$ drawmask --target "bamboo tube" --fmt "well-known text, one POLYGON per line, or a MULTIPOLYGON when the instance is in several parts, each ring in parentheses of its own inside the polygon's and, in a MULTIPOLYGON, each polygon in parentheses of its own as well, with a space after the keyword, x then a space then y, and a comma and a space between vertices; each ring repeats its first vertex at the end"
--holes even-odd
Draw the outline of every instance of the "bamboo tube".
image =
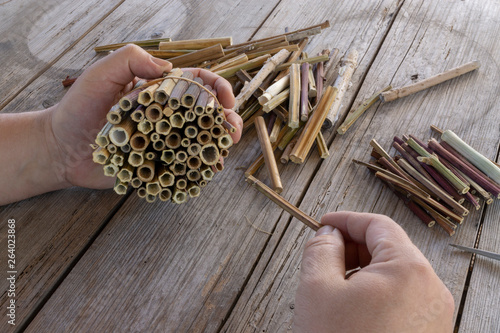
POLYGON ((134 44, 143 47, 154 46, 158 46, 160 42, 167 42, 171 40, 170 38, 157 38, 159 39, 154 39, 144 40, 134 41, 119 43, 104 45, 98 46, 94 48, 94 51, 98 53, 99 52, 105 52, 115 50, 124 46, 128 44, 134 44))
POLYGON ((317 97, 317 91, 315 79, 313 71, 313 67, 309 65, 309 73, 308 71, 309 79, 308 78, 309 88, 308 86, 309 91, 308 94, 309 98, 312 98, 317 97))
POLYGON ((183 138, 181 141, 181 146, 185 148, 187 148, 190 144, 191 146, 191 140, 188 138, 183 138))
POLYGON ((135 123, 128 116, 119 124, 112 127, 109 132, 109 138, 112 143, 119 147, 120 147, 128 143, 133 132, 135 128, 135 123))
POLYGON ((156 201, 157 197, 156 195, 148 194, 146 194, 146 198, 145 198, 148 203, 154 203, 156 201))
POLYGON ((173 89, 177 83, 178 79, 171 79, 168 77, 176 76, 178 77, 183 75, 182 69, 178 68, 174 68, 166 77, 164 81, 160 85, 154 94, 154 98, 155 102, 162 104, 160 105, 165 105, 172 92, 173 89))
POLYGON ((463 140, 450 130, 447 130, 442 133, 441 138, 444 141, 454 148, 455 150, 463 156, 476 167, 483 172, 495 182, 500 185, 500 168, 480 153, 463 141, 463 140))
POLYGON ((176 176, 181 176, 185 175, 187 170, 186 165, 185 163, 179 163, 181 162, 174 161, 169 167, 169 168, 173 173, 176 176))
MULTIPOLYGON (((292 52, 287 60, 288 64, 289 63, 295 62, 299 58, 303 51, 306 46, 307 46, 309 39, 310 38, 306 37, 302 39, 301 39, 299 43, 297 44, 298 46, 298 50, 292 52)), ((283 70, 274 78, 274 82, 281 80, 281 79, 289 74, 289 67, 283 70)))
POLYGON ((173 149, 167 149, 162 151, 162 154, 160 159, 167 164, 172 164, 175 159, 175 153, 173 149))
POLYGON ((198 129, 196 126, 192 125, 187 125, 184 130, 184 134, 187 138, 192 139, 196 138, 198 134, 198 129))
POLYGON ((215 71, 219 71, 232 67, 236 66, 241 65, 249 61, 247 54, 241 54, 234 57, 228 59, 222 62, 211 67, 210 66, 210 71, 215 72, 215 71))
POLYGON ((166 145, 165 142, 166 141, 161 140, 153 142, 153 148, 157 151, 163 151, 166 145))
POLYGON ((122 121, 122 115, 123 111, 120 107, 119 104, 116 104, 110 109, 106 115, 107 121, 113 125, 118 124, 122 121))
POLYGON ((202 177, 205 181, 209 181, 213 179, 214 173, 213 171, 209 166, 205 165, 200 168, 200 173, 202 177))
POLYGON ((122 153, 122 151, 117 148, 114 144, 109 144, 104 148, 107 148, 105 149, 109 151, 108 152, 112 154, 116 154, 118 152, 122 153))
POLYGON ((207 144, 212 141, 212 138, 210 132, 206 130, 204 130, 199 132, 197 138, 197 142, 202 146, 207 144))
POLYGON ((137 126, 137 130, 146 135, 150 133, 154 128, 152 123, 148 119, 144 119, 138 123, 137 126))
MULTIPOLYGON (((200 116, 205 112, 205 108, 207 104, 209 96, 209 93, 205 90, 201 90, 200 94, 197 100, 196 99, 196 104, 194 108, 194 111, 196 115, 200 116)), ((203 86, 208 89, 211 89, 211 87, 207 85, 203 86)))
POLYGON ((217 124, 210 128, 210 133, 212 137, 212 138, 217 139, 219 138, 226 133, 223 126, 221 125, 217 125, 217 124))
POLYGON ((135 132, 132 136, 130 140, 130 144, 132 149, 136 151, 142 151, 146 150, 150 142, 150 138, 146 135, 140 132, 135 132))
POLYGON ((219 152, 218 148, 215 144, 211 143, 210 143, 203 145, 199 154, 201 159, 204 164, 209 166, 211 165, 215 165, 219 159, 219 152))
POLYGON ((237 97, 236 95, 234 110, 238 110, 245 101, 249 99, 262 83, 273 71, 277 66, 285 61, 288 56, 289 56, 290 52, 286 50, 281 50, 275 55, 269 58, 260 70, 250 82, 246 83, 241 91, 237 97))
POLYGON ((115 177, 119 171, 119 167, 118 166, 111 163, 103 166, 104 174, 106 176, 111 177, 115 177))
POLYGON ((283 122, 281 118, 276 117, 276 120, 275 120, 270 132, 269 137, 271 143, 273 143, 277 142, 279 134, 281 130, 281 126, 283 122))
POLYGON ((167 136, 165 140, 165 143, 168 148, 172 149, 176 149, 180 147, 181 145, 182 138, 180 134, 176 131, 171 131, 167 136))
POLYGON ((204 114, 198 118, 197 123, 200 128, 204 130, 208 130, 212 128, 215 124, 215 120, 213 115, 204 114))
POLYGON ((152 50, 146 49, 145 51, 154 57, 163 59, 167 59, 183 55, 194 52, 194 50, 152 50))
POLYGON ((300 67, 300 104, 300 120, 304 122, 308 121, 309 113, 309 63, 303 63, 300 67))
POLYGON ((163 119, 162 119, 155 124, 155 129, 158 135, 159 134, 164 135, 168 135, 170 132, 172 128, 172 127, 168 121, 169 120, 163 119))
POLYGON ((249 70, 257 68, 262 66, 267 60, 270 56, 271 55, 267 54, 260 57, 250 60, 247 62, 243 64, 238 65, 227 68, 221 70, 215 71, 215 73, 222 77, 227 79, 228 78, 234 75, 240 70, 249 70))
POLYGON ((322 133, 319 131, 317 136, 316 138, 316 142, 318 149, 319 154, 322 159, 326 159, 330 154, 322 133))
POLYGON ((161 201, 165 202, 171 200, 172 196, 172 193, 170 189, 166 188, 162 188, 162 189, 159 194, 158 197, 161 201))
POLYGON ((185 190, 187 186, 187 180, 184 178, 180 178, 176 180, 175 186, 176 188, 181 190, 185 190))
POLYGON ((117 178, 114 186, 114 190, 117 194, 121 195, 125 195, 127 191, 128 185, 128 183, 124 183, 119 181, 117 178))
POLYGON ((189 158, 187 158, 186 164, 189 169, 196 169, 200 168, 202 164, 201 159, 197 156, 189 156, 189 158))
POLYGON ((158 158, 158 154, 155 152, 150 151, 145 153, 145 159, 148 160, 157 160, 158 158))
MULTIPOLYGON (((171 109, 175 111, 176 110, 181 106, 181 101, 180 101, 182 97, 188 88, 190 83, 184 80, 178 80, 170 95, 170 97, 168 101, 168 105, 171 109)), ((192 72, 187 71, 183 73, 181 77, 186 79, 193 80, 194 76, 192 72)))
POLYGON ((121 147, 120 148, 121 151, 125 153, 129 153, 131 150, 131 148, 129 144, 127 142, 127 144, 121 147))
POLYGON ((159 183, 158 178, 159 177, 155 176, 152 181, 146 183, 146 190, 147 194, 151 195, 156 196, 160 193, 161 189, 162 189, 159 183))
POLYGON ((188 185, 187 190, 188 193, 191 198, 194 198, 199 196, 201 191, 200 187, 195 184, 196 183, 190 183, 192 184, 188 185))
POLYGON ((218 58, 224 56, 224 52, 222 46, 219 44, 215 44, 217 45, 210 46, 187 54, 168 59, 172 64, 173 67, 189 67, 198 64, 202 63, 206 61, 218 58))
POLYGON ((187 151, 190 156, 195 156, 199 154, 201 150, 201 145, 197 143, 194 143, 187 147, 187 151))
POLYGON ((95 141, 98 146, 101 147, 106 147, 109 143, 109 131, 113 128, 113 124, 107 122, 98 134, 95 141))
POLYGON ((169 118, 170 122, 172 128, 183 128, 185 123, 185 119, 182 113, 180 112, 176 112, 169 118))
POLYGON ((146 198, 147 195, 145 187, 141 187, 137 189, 137 193, 138 197, 142 198, 146 198))
POLYGON ((189 180, 195 182, 200 180, 201 178, 201 174, 199 170, 195 169, 191 169, 187 171, 186 175, 188 179, 189 180))
POLYGON ((145 183, 152 181, 155 175, 155 165, 154 161, 151 161, 145 160, 142 165, 138 166, 137 171, 137 177, 142 181, 145 183))
POLYGON ((289 113, 288 126, 291 128, 299 128, 300 110, 300 97, 301 83, 300 66, 296 64, 292 64, 290 68, 290 83, 289 106, 289 113))
POLYGON ((218 138, 218 141, 217 146, 221 149, 226 149, 230 148, 233 144, 233 142, 232 137, 228 134, 224 134, 218 138))
POLYGON ((261 117, 257 117, 255 122, 255 126, 257 131, 258 137, 261 147, 262 152, 267 169, 270 177, 272 189, 278 193, 282 193, 283 189, 280 177, 279 172, 274 155, 272 146, 268 136, 264 119, 261 117))
POLYGON ((161 120, 163 116, 163 107, 160 103, 154 102, 147 107, 145 113, 146 118, 153 123, 155 123, 161 120))
POLYGON ((277 194, 272 190, 260 181, 254 177, 250 175, 246 179, 248 183, 254 187, 279 206, 286 211, 309 227, 314 230, 318 230, 321 226, 321 224, 300 210, 282 197, 277 194))
POLYGON ((105 148, 99 147, 98 149, 93 152, 93 161, 96 163, 103 165, 107 164, 110 158, 110 153, 105 148))
POLYGON ((117 151, 111 156, 110 161, 113 164, 120 167, 123 166, 124 162, 124 153, 121 151, 117 151))
POLYGON ((126 95, 122 97, 119 101, 120 108, 124 111, 129 111, 134 108, 138 107, 138 101, 137 101, 139 94, 141 91, 141 89, 134 89, 126 95))
POLYGON ((175 181, 175 177, 174 174, 167 170, 164 170, 159 176, 159 181, 162 187, 166 188, 174 185, 175 181))
POLYGON ((139 93, 138 98, 137 100, 139 104, 146 106, 150 105, 154 100, 154 96, 153 98, 154 93, 159 86, 159 84, 154 84, 146 88, 139 93))
MULTIPOLYGON (((197 85, 193 83, 191 83, 181 99, 181 105, 187 108, 191 108, 195 106, 194 105, 201 92, 201 88, 197 85)), ((200 77, 195 77, 193 80, 198 83, 202 85, 203 85, 203 81, 200 77)))
POLYGON ((454 68, 446 71, 421 81, 404 87, 383 92, 380 96, 381 102, 387 102, 395 100, 423 90, 429 88, 446 81, 456 77, 460 76, 476 69, 480 67, 479 61, 473 61, 454 68))
POLYGON ((217 38, 195 39, 190 40, 168 41, 164 42, 160 42, 158 48, 160 50, 198 50, 202 49, 219 44, 223 47, 228 47, 232 45, 232 37, 219 37, 217 38))
POLYGON ((228 149, 223 149, 225 148, 221 149, 220 150, 220 154, 222 158, 228 157, 229 156, 229 152, 228 149))
POLYGON ((130 184, 132 187, 137 189, 142 186, 143 182, 137 177, 135 177, 131 180, 130 184))
POLYGON ((181 163, 185 163, 188 158, 188 156, 187 152, 183 151, 184 150, 180 150, 176 152, 176 161, 177 161, 181 163))
POLYGON ((288 87, 289 87, 290 82, 290 78, 289 74, 288 74, 268 87, 262 95, 258 98, 258 102, 262 105, 266 104, 268 102, 274 97, 280 93, 288 87))
POLYGON ((378 100, 379 100, 380 94, 391 89, 393 87, 390 85, 377 92, 366 100, 355 110, 349 113, 344 121, 336 131, 341 135, 345 134, 347 131, 362 114, 369 108, 378 100))
POLYGON ((196 183, 201 187, 199 188, 201 188, 205 187, 208 183, 206 180, 202 179, 196 183))
POLYGON ((186 192, 178 189, 175 189, 172 199, 172 203, 173 202, 177 204, 181 204, 184 203, 188 200, 188 196, 186 192))
POLYGON ((135 167, 138 167, 144 163, 144 151, 136 151, 132 150, 129 155, 127 162, 131 165, 135 167))
POLYGON ((145 116, 144 112, 145 108, 143 105, 139 105, 131 114, 130 116, 132 120, 138 123, 143 120, 145 116))
POLYGON ((334 86, 338 89, 338 93, 331 109, 327 116, 323 128, 331 128, 335 122, 342 104, 342 101, 346 91, 351 81, 352 76, 357 65, 358 57, 358 52, 353 49, 348 52, 343 62, 343 66, 339 69, 339 75, 335 81, 334 86))
POLYGON ((295 163, 303 163, 320 130, 323 123, 337 95, 337 89, 334 87, 328 86, 325 91, 323 96, 320 101, 316 110, 305 126, 289 158, 295 163))
POLYGON ((326 55, 319 55, 321 56, 312 57, 304 59, 297 60, 293 62, 287 62, 280 65, 276 67, 275 71, 282 71, 288 68, 293 64, 295 64, 300 65, 304 63, 315 64, 315 63, 327 61, 330 58, 326 55))
POLYGON ((284 90, 280 93, 274 97, 270 99, 267 103, 264 104, 262 110, 267 113, 273 110, 289 98, 290 94, 290 90, 289 88, 284 90))
POLYGON ((133 177, 134 167, 128 164, 125 164, 116 175, 118 179, 122 182, 131 182, 131 181, 133 177))

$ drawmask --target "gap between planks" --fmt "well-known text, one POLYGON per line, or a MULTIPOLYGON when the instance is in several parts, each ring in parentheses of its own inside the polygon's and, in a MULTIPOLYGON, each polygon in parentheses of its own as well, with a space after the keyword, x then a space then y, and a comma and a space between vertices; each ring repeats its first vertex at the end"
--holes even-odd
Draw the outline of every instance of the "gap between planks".
POLYGON ((100 24, 119 7, 126 1, 122 0, 106 13, 78 38, 65 49, 61 53, 48 63, 35 74, 32 78, 28 80, 26 84, 21 87, 18 91, 0 105, 0 112, 11 102, 23 91, 28 87, 36 80, 53 66, 57 62, 73 48, 85 37, 100 24))
POLYGON ((102 232, 123 205, 132 194, 133 190, 129 190, 123 197, 110 211, 104 219, 101 225, 88 240, 86 244, 82 248, 74 257, 65 270, 61 272, 60 276, 56 279, 54 283, 40 299, 26 316, 16 329, 15 332, 23 332, 30 324, 56 291, 80 260, 85 254, 97 238, 102 232))

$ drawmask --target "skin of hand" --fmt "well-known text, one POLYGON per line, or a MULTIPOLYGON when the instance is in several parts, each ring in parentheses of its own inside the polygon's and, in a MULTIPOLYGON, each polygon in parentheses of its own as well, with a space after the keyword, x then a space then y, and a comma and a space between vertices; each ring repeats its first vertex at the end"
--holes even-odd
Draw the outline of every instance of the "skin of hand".
MULTIPOLYGON (((92 150, 90 146, 94 141, 97 134, 106 122, 106 113, 127 92, 131 90, 137 78, 150 79, 161 78, 164 72, 169 72, 173 67, 168 61, 152 57, 138 46, 127 45, 95 63, 83 72, 58 104, 48 109, 40 111, 0 115, 0 153, 4 153, 9 159, 0 164, 6 171, 0 181, 1 188, 6 190, 0 190, 0 205, 20 200, 39 194, 72 186, 79 186, 98 189, 111 188, 115 180, 104 176, 102 166, 92 162, 92 150)), ((231 135, 235 144, 240 140, 242 129, 242 119, 231 109, 234 105, 234 97, 231 86, 228 81, 215 74, 203 69, 188 69, 204 80, 204 84, 210 85, 215 89, 219 101, 224 106, 227 120, 237 128, 237 132, 231 135)))
POLYGON ((324 226, 306 244, 302 262, 299 285, 296 294, 294 316, 294 332, 453 332, 454 301, 450 292, 438 277, 425 257, 411 241, 401 227, 387 216, 366 213, 336 212, 324 215, 321 221, 324 226), (358 271, 347 277, 345 272, 359 267, 358 271))

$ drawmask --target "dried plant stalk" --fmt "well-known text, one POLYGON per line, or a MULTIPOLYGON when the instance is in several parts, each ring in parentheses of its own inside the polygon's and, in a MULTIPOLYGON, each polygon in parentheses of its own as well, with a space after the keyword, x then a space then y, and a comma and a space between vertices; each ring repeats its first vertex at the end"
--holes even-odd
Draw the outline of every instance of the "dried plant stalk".
POLYGON ((321 130, 316 137, 316 142, 320 156, 322 159, 326 159, 330 154, 322 133, 321 134, 321 130))
POLYGON ((216 71, 215 73, 224 78, 228 78, 234 75, 240 70, 249 70, 257 68, 262 66, 267 60, 270 56, 271 55, 267 54, 262 56, 248 61, 248 62, 227 68, 220 70, 216 71))
POLYGON ((400 88, 384 92, 380 96, 381 102, 387 102, 395 100, 399 98, 404 97, 431 87, 474 70, 480 67, 479 60, 470 62, 431 77, 416 83, 400 88))
POLYGON ((218 58, 224 56, 224 52, 222 46, 219 44, 212 46, 195 51, 187 54, 169 59, 173 67, 187 67, 202 63, 202 62, 218 58))
POLYGON ((291 128, 299 128, 300 112, 300 93, 301 87, 300 66, 297 64, 293 64, 290 68, 290 83, 289 106, 289 113, 288 126, 291 128))
POLYGON ((154 93, 154 100, 162 105, 165 105, 172 92, 178 80, 179 79, 170 79, 168 78, 174 76, 178 77, 183 75, 182 69, 178 68, 174 68, 167 76, 165 80, 161 83, 157 90, 154 93))
POLYGON ((153 84, 140 92, 137 99, 138 103, 142 105, 147 106, 153 102, 154 100, 154 96, 153 98, 154 93, 159 86, 159 84, 153 84))
POLYGON ((303 163, 320 130, 323 123, 336 97, 338 90, 334 87, 328 86, 325 91, 323 96, 320 101, 316 110, 310 118, 304 128, 289 158, 295 163, 303 163))
POLYGON ((132 119, 130 117, 126 117, 121 123, 112 127, 109 132, 109 138, 112 143, 119 147, 123 146, 129 142, 130 138, 133 133, 136 126, 132 119))
POLYGON ((275 203, 307 226, 314 230, 318 230, 321 226, 321 224, 300 210, 264 184, 253 176, 249 175, 246 180, 249 183, 258 190, 275 203))
POLYGON ((352 76, 357 65, 358 52, 353 49, 348 52, 343 62, 343 66, 339 69, 339 75, 335 81, 334 86, 338 89, 338 93, 330 111, 325 120, 323 127, 326 128, 331 128, 335 122, 339 112, 342 102, 344 96, 351 81, 352 76))
POLYGON ((265 122, 262 117, 257 117, 255 121, 255 126, 257 131, 258 137, 261 147, 262 153, 264 157, 265 164, 267 168, 271 181, 271 186, 276 193, 281 193, 283 189, 280 176, 275 157, 274 156, 272 145, 269 139, 265 122))
POLYGON ((300 120, 304 122, 308 121, 309 113, 309 63, 305 63, 301 65, 300 79, 301 85, 300 91, 301 89, 300 96, 300 120))
MULTIPOLYGON (((292 63, 296 61, 300 56, 301 55, 309 40, 306 36, 298 44, 298 49, 297 51, 293 51, 287 60, 288 63, 292 63)), ((280 80, 289 74, 289 67, 280 72, 274 80, 276 82, 280 80)))
POLYGON ((266 104, 268 102, 274 97, 280 93, 284 90, 289 87, 290 79, 290 78, 289 74, 288 74, 268 87, 262 95, 258 98, 258 102, 262 105, 266 104))
MULTIPOLYGON (((201 87, 193 83, 191 83, 186 91, 183 95, 181 99, 181 104, 186 108, 193 108, 196 101, 201 92, 201 87)), ((200 77, 196 77, 192 80, 198 83, 202 86, 203 86, 203 81, 200 77)))
POLYGON ((96 52, 105 52, 115 50, 124 46, 128 44, 134 44, 142 47, 157 46, 162 42, 168 42, 172 40, 169 38, 157 38, 159 39, 154 39, 144 40, 134 41, 119 43, 103 45, 95 47, 94 50, 96 52))
POLYGON ((273 110, 289 98, 290 94, 290 89, 286 89, 274 97, 270 99, 267 103, 264 104, 262 110, 265 112, 269 112, 273 110))
POLYGON ((217 38, 196 39, 188 40, 170 41, 160 42, 158 48, 160 50, 198 50, 202 49, 219 44, 223 47, 227 47, 232 45, 232 37, 221 37, 217 38))

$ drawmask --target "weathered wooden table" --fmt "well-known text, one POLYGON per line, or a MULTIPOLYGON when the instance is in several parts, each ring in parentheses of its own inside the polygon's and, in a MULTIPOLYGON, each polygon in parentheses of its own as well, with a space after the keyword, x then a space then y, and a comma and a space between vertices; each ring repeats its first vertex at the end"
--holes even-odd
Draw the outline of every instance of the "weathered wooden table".
MULTIPOLYGON (((490 158, 498 160, 500 129, 500 4, 499 0, 447 1, 388 0, 366 1, 269 0, 265 1, 153 1, 119 0, 97 1, 11 0, 0 3, 0 57, 3 70, 0 85, 0 109, 5 113, 46 108, 58 102, 65 92, 60 82, 68 75, 75 76, 102 56, 94 54, 93 46, 121 41, 165 37, 184 39, 233 35, 234 43, 282 33, 286 27, 297 29, 330 20, 332 27, 312 39, 306 51, 312 54, 335 46, 343 55, 350 47, 360 51, 360 60, 341 110, 343 115, 385 85, 402 86, 477 58, 483 66, 477 71, 400 100, 373 107, 342 137, 333 130, 324 132, 332 156, 322 161, 314 151, 303 165, 280 165, 285 190, 282 195, 318 220, 327 211, 350 210, 387 214, 400 223, 431 263, 455 297, 455 322, 458 332, 500 332, 500 262, 452 250, 450 242, 500 252, 500 202, 473 211, 451 239, 439 228, 427 229, 386 187, 366 170, 351 163, 352 158, 368 160, 370 139, 375 138, 388 150, 393 136, 410 133, 424 139, 430 138, 429 124, 452 130, 490 158)), ((182 206, 160 202, 149 204, 133 195, 121 197, 112 192, 76 188, 50 193, 0 208, 1 298, 0 330, 4 332, 25 329, 29 332, 283 332, 291 329, 295 292, 303 247, 313 233, 244 182, 243 171, 261 152, 253 129, 232 150, 225 169, 210 185, 210 191, 182 206), (15 219, 17 243, 16 327, 7 324, 7 219, 15 219)), ((265 170, 256 175, 268 183, 265 170)))

